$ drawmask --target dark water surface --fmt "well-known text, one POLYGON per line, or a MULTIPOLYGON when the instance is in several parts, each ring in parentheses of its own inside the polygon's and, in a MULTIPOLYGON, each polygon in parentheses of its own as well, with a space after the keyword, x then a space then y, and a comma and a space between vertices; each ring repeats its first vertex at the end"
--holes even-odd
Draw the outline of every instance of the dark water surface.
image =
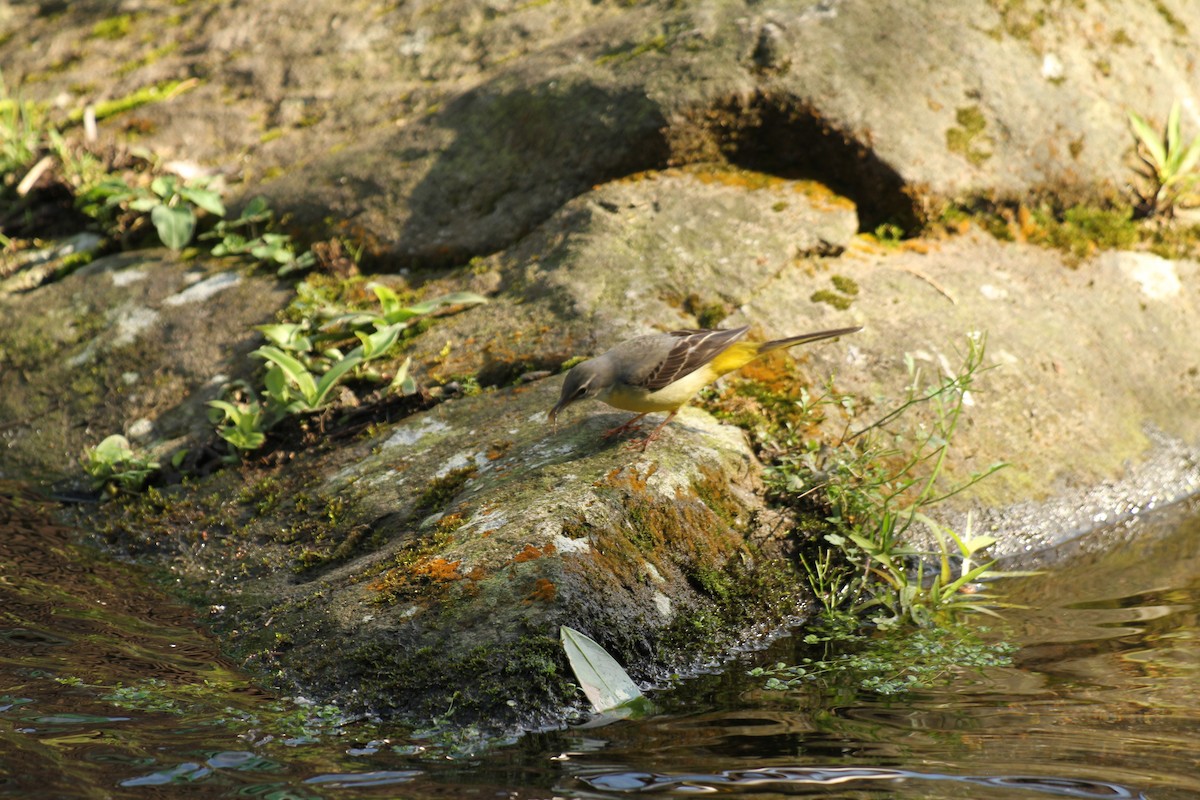
MULTIPOLYGON (((696 679, 655 697, 661 711, 651 719, 533 736, 477 757, 438 745, 435 739, 408 740, 363 724, 339 725, 327 710, 269 696, 220 654, 189 611, 169 600, 132 569, 75 543, 73 533, 48 522, 48 508, 17 487, 0 485, 0 797, 43 798, 611 798, 645 793, 675 796, 865 798, 1147 798, 1161 800, 1200 796, 1200 503, 1175 506, 1074 543, 1052 573, 1011 582, 1009 596, 1030 608, 1006 613, 1011 637, 1021 645, 1013 666, 965 674, 943 689, 887 698, 840 689, 764 693, 739 663, 725 674, 696 679)), ((784 638, 765 653, 744 656, 744 666, 793 658, 796 640, 784 638)))

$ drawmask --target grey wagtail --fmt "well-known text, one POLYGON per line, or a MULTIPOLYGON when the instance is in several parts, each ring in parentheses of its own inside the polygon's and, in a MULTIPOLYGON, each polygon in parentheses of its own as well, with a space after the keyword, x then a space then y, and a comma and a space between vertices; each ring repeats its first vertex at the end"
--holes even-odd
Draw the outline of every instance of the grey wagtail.
POLYGON ((559 413, 573 402, 589 398, 597 398, 616 408, 636 412, 636 416, 604 434, 606 438, 625 432, 649 413, 667 411, 667 417, 641 443, 643 450, 700 389, 724 375, 740 368, 769 352, 860 331, 861 325, 805 334, 764 342, 742 341, 750 326, 726 330, 684 330, 644 335, 622 342, 598 357, 579 363, 567 373, 558 402, 549 413, 549 421, 556 424, 559 413))

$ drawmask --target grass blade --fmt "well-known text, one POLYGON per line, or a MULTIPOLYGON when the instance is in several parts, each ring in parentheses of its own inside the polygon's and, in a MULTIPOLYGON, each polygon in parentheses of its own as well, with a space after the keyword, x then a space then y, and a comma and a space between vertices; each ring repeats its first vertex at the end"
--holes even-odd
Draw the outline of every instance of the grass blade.
POLYGON ((274 347, 264 345, 251 353, 265 359, 279 366, 284 373, 299 389, 307 405, 311 408, 317 407, 317 386, 312 374, 305 365, 290 355, 274 347))

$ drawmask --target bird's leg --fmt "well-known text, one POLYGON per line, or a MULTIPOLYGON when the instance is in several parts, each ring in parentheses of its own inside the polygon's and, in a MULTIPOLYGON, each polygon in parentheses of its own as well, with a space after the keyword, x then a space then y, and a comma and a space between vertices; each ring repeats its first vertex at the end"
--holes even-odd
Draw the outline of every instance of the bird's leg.
POLYGON ((668 413, 667 417, 657 426, 643 439, 632 440, 626 444, 631 448, 636 447, 644 452, 650 443, 655 440, 663 429, 678 413, 678 409, 674 409, 668 413))
POLYGON ((607 439, 615 437, 630 430, 635 427, 637 422, 647 415, 648 412, 643 412, 633 417, 622 424, 607 431, 602 434, 603 438, 607 439))

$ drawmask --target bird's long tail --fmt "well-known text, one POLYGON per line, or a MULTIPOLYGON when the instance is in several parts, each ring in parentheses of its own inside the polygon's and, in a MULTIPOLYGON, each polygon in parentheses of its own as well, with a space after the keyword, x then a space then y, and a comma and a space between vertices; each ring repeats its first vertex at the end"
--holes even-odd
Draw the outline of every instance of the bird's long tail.
POLYGON ((762 355, 775 350, 835 337, 861 331, 862 325, 803 334, 770 341, 759 344, 757 348, 757 354, 762 355))
POLYGON ((761 343, 751 342, 736 342, 711 361, 711 367, 718 376, 738 369, 765 354, 775 350, 834 337, 855 332, 861 330, 861 326, 857 326, 804 334, 761 343))

